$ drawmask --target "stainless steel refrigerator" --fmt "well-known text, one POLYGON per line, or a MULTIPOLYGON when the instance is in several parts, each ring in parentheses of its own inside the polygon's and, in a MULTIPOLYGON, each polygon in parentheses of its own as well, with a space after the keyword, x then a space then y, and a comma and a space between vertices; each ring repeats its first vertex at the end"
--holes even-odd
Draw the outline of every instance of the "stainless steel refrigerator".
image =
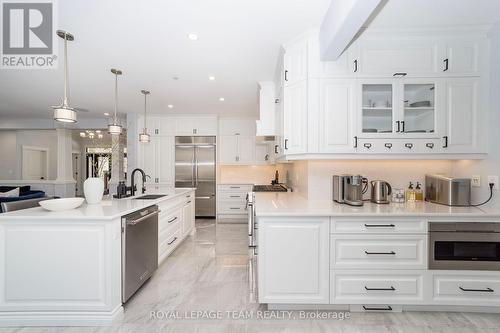
POLYGON ((206 137, 202 136, 193 137, 189 136, 177 136, 175 143, 175 187, 196 187, 195 202, 196 216, 201 217, 215 217, 216 213, 216 167, 216 136, 210 136, 206 137))

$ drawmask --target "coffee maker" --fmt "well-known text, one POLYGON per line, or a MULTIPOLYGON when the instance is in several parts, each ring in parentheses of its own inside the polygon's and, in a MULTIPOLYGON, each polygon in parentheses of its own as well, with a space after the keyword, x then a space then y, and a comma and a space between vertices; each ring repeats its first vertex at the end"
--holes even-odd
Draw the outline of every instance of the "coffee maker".
POLYGON ((363 177, 360 175, 333 175, 333 201, 340 203, 344 203, 353 206, 363 206, 363 195, 366 191, 368 187, 368 179, 363 177))

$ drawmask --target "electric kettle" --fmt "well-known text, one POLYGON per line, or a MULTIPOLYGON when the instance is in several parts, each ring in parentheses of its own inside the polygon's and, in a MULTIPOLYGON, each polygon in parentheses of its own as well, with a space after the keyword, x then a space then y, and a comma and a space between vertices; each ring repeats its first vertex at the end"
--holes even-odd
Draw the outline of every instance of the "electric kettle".
POLYGON ((385 181, 381 180, 373 180, 375 181, 371 181, 371 202, 379 204, 387 204, 391 201, 389 201, 389 196, 391 195, 392 189, 389 183, 385 181))

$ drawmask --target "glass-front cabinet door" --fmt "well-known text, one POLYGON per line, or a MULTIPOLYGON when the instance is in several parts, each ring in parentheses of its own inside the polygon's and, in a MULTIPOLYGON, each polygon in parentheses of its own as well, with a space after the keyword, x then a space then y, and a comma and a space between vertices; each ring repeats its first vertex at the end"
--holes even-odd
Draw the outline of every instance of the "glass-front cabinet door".
POLYGON ((394 108, 395 95, 393 82, 387 81, 382 81, 380 82, 363 82, 360 87, 361 91, 361 118, 359 122, 361 127, 361 132, 363 137, 390 136, 395 131, 394 124, 395 117, 394 108))
POLYGON ((429 134, 429 136, 436 132, 436 110, 435 95, 436 87, 435 83, 403 83, 402 87, 403 91, 403 115, 401 121, 401 132, 408 134, 429 134))

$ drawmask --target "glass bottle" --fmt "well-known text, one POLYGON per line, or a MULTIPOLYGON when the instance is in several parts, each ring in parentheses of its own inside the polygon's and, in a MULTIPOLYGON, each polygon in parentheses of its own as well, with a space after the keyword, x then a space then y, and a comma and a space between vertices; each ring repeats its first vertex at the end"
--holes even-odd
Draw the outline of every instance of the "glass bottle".
POLYGON ((415 190, 415 200, 418 201, 423 201, 423 189, 422 191, 420 182, 417 182, 415 190))
POLYGON ((414 202, 415 200, 415 191, 413 187, 413 183, 411 182, 409 182, 409 186, 407 190, 406 191, 405 195, 407 203, 408 202, 414 202))

